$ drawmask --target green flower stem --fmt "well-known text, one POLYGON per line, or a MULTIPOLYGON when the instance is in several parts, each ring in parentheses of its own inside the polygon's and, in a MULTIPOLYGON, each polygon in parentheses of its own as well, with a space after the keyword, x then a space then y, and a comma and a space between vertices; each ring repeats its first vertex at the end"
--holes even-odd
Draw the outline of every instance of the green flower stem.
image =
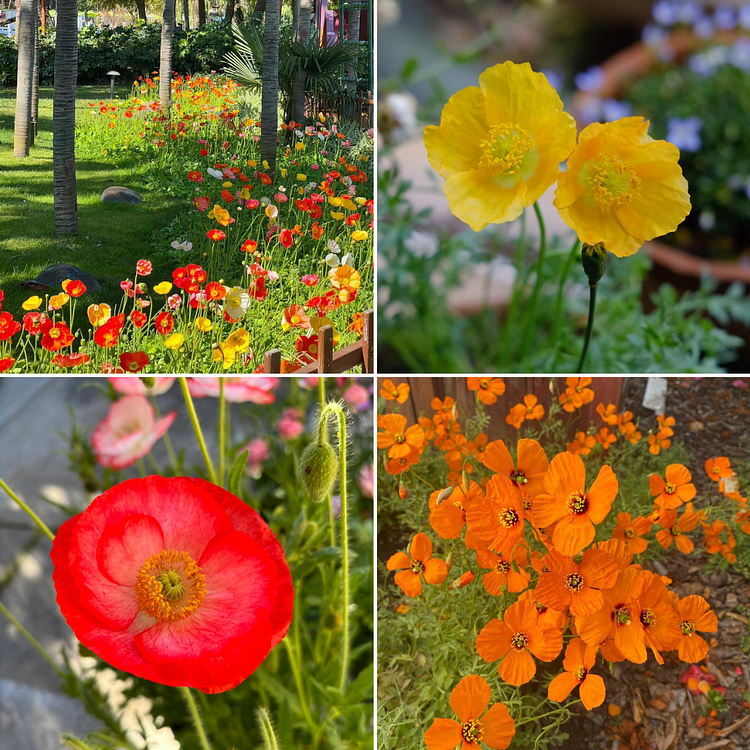
MULTIPOLYGON (((328 513, 330 525, 330 545, 335 548, 336 545, 336 532, 333 508, 332 493, 329 493, 327 499, 328 513)), ((326 402, 326 390, 325 379, 321 376, 318 377, 318 390, 321 415, 325 408, 326 402)), ((325 428, 325 423, 321 420, 325 428)))
POLYGON ((312 716, 302 678, 302 674, 296 649, 296 642, 294 645, 288 634, 283 641, 292 669, 300 703, 305 719, 312 730, 316 726, 312 716))
POLYGON ((591 284, 590 282, 589 287, 590 291, 588 319, 584 339, 583 347, 577 369, 577 373, 583 373, 583 370, 588 349, 593 330, 594 321, 595 317, 596 301, 598 284, 591 284))
POLYGON ((279 747, 274 728, 267 710, 263 707, 259 707, 256 711, 256 715, 258 723, 264 743, 265 750, 279 750, 279 747))
POLYGON ((20 632, 26 639, 52 667, 61 678, 65 679, 65 674, 46 650, 24 627, 0 601, 0 611, 20 632))
POLYGON ((515 726, 518 727, 528 723, 536 722, 541 719, 560 714, 568 711, 570 706, 581 702, 580 698, 563 705, 553 711, 539 715, 535 715, 523 720, 515 722, 515 726))
POLYGON ((536 311, 536 305, 543 281, 543 269, 546 252, 546 230, 544 220, 540 209, 537 202, 533 207, 539 224, 540 234, 540 244, 539 253, 535 265, 536 278, 531 297, 529 306, 532 314, 536 311))
POLYGON ((348 522, 347 491, 347 441, 346 418, 344 410, 338 403, 329 402, 322 411, 320 418, 321 422, 328 419, 330 415, 335 415, 338 419, 339 463, 340 470, 339 485, 341 504, 340 518, 341 522, 342 574, 343 581, 342 602, 342 625, 343 633, 341 674, 338 688, 343 691, 347 679, 350 643, 349 644, 349 602, 350 598, 349 583, 348 522))
POLYGON ((226 411, 225 388, 225 381, 223 377, 220 380, 219 411, 218 431, 219 445, 219 485, 224 487, 225 462, 226 440, 226 411))
POLYGON ((0 487, 32 518, 37 525, 46 535, 50 540, 54 542, 55 536, 53 533, 41 519, 17 494, 13 492, 7 484, 0 478, 0 487))
POLYGON ((189 709, 203 750, 212 750, 201 718, 195 700, 189 687, 180 687, 179 689, 183 694, 189 709))
POLYGON ((188 388, 186 377, 180 377, 179 380, 183 395, 191 420, 206 466, 209 478, 212 483, 218 484, 217 477, 213 464, 204 439, 193 401, 188 388))

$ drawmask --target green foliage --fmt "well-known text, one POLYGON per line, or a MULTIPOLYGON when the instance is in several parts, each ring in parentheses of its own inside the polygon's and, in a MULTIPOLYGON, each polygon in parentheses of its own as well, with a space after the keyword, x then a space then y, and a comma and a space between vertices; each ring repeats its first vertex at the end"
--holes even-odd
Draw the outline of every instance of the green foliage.
POLYGON ((633 105, 634 113, 648 117, 652 122, 651 134, 655 138, 665 138, 671 118, 699 117, 702 123, 700 131, 701 147, 695 154, 682 148, 679 161, 689 184, 693 210, 681 229, 675 233, 673 240, 683 246, 693 246, 712 257, 735 257, 748 247, 747 225, 750 221, 750 201, 747 193, 750 177, 750 140, 746 135, 747 122, 750 118, 750 71, 735 67, 728 62, 713 69, 707 74, 696 73, 688 66, 664 66, 633 83, 626 92, 626 98, 633 105), (707 222, 715 221, 715 226, 707 231, 700 228, 699 222, 702 215, 707 222))
MULTIPOLYGON (((392 169, 379 175, 379 289, 386 301, 379 319, 379 339, 384 369, 392 371, 481 372, 574 372, 580 354, 588 307, 588 288, 578 248, 564 246, 557 237, 548 242, 542 274, 542 287, 535 306, 527 304, 537 264, 526 257, 539 249, 526 239, 525 218, 521 217, 521 237, 510 239, 504 227, 492 227, 479 234, 469 231, 435 233, 428 209, 416 213, 405 196, 411 184, 392 169), (483 299, 496 264, 509 265, 512 254, 516 278, 512 303, 506 312, 488 308, 462 318, 449 314, 448 296, 468 267, 485 263, 484 278, 472 279, 483 299)), ((611 257, 607 273, 600 283, 595 326, 587 362, 592 372, 719 372, 735 358, 743 340, 715 326, 707 314, 723 324, 732 321, 750 322, 750 302, 739 283, 723 294, 717 292, 717 284, 705 277, 699 290, 679 296, 671 285, 663 285, 650 297, 651 312, 646 312, 641 293, 650 262, 643 251, 628 259, 611 257)))

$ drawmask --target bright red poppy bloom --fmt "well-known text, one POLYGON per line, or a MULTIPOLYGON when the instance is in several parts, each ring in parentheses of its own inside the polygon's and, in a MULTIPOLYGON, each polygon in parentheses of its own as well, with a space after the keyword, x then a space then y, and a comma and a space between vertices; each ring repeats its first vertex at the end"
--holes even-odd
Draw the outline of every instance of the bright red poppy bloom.
POLYGON ((95 343, 103 348, 110 348, 116 345, 119 339, 120 334, 125 321, 124 313, 122 313, 111 318, 94 332, 94 339, 95 343))
POLYGON ((41 341, 42 347, 50 351, 57 351, 71 345, 74 340, 74 336, 68 327, 64 322, 59 322, 53 325, 51 318, 46 318, 40 328, 43 335, 41 341))
POLYGON ((15 359, 11 357, 7 357, 9 358, 0 359, 0 373, 5 372, 12 368, 13 364, 15 363, 15 359))
POLYGON ((66 279, 62 284, 63 291, 71 297, 73 298, 77 298, 81 296, 86 292, 87 288, 83 282, 79 280, 66 279))
POLYGON ((0 341, 7 340, 21 330, 21 324, 17 321, 14 320, 12 314, 6 311, 0 312, 0 341))
POLYGON ((148 355, 141 351, 137 352, 127 352, 120 355, 120 364, 124 371, 134 373, 140 372, 148 363, 150 361, 148 355))
POLYGON ((226 238, 226 234, 222 231, 217 229, 212 229, 207 232, 207 237, 213 241, 218 241, 222 240, 226 238))
POLYGON ((52 360, 52 364, 56 365, 63 368, 71 368, 87 363, 90 359, 89 355, 82 353, 75 354, 67 355, 57 354, 52 360))
POLYGON ((205 288, 206 298, 209 300, 222 300, 226 295, 226 287, 217 282, 209 282, 205 288))
POLYGON ((62 524, 51 552, 58 606, 80 642, 116 668, 164 685, 195 687, 207 693, 220 693, 236 686, 254 672, 272 648, 283 639, 291 622, 294 592, 290 573, 281 545, 259 514, 232 494, 202 479, 150 477, 125 481, 96 498, 87 509, 62 524))
POLYGON ((167 335, 172 332, 174 325, 174 320, 172 316, 169 312, 164 311, 157 315, 154 322, 157 332, 163 335, 167 335))
POLYGON ((257 241, 249 239, 242 244, 241 249, 242 252, 254 252, 257 248, 257 241))
POLYGON ((148 318, 147 315, 137 310, 133 310, 130 315, 130 318, 134 325, 139 329, 146 323, 148 318))

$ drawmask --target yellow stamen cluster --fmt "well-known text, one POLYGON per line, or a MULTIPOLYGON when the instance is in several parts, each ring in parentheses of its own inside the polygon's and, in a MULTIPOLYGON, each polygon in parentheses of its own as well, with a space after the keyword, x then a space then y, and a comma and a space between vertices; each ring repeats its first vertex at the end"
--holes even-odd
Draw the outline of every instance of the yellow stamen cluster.
POLYGON ((656 623, 657 618, 653 610, 649 609, 643 609, 640 616, 641 624, 645 627, 653 627, 656 623))
POLYGON ((585 493, 579 491, 577 492, 573 492, 569 497, 567 501, 568 514, 580 515, 586 512, 588 508, 588 502, 585 493))
POLYGON ((509 175, 519 174, 524 158, 534 147, 533 138, 520 126, 508 123, 504 123, 490 128, 487 138, 479 143, 482 153, 479 164, 480 168, 486 169, 496 174, 509 175))
POLYGON ((584 581, 582 575, 578 573, 571 573, 565 576, 564 583, 565 587, 569 590, 575 593, 579 592, 583 587, 584 581))
POLYGON ((187 553, 174 550, 164 550, 148 559, 138 573, 135 587, 139 609, 160 622, 174 622, 182 620, 199 608, 206 593, 206 581, 201 569, 187 553))
POLYGON ((521 633, 515 633, 511 639, 511 646, 515 649, 519 651, 525 649, 528 643, 528 638, 525 634, 521 633))
POLYGON ((469 720, 462 725, 462 737, 465 742, 470 743, 478 743, 482 740, 483 734, 483 729, 481 723, 477 720, 469 720))
POLYGON ((595 158, 588 166, 588 187, 591 195, 603 210, 607 211, 620 209, 628 205, 637 194, 641 180, 636 174, 633 167, 623 163, 616 155, 605 153, 595 158))
POLYGON ((506 508, 498 514, 500 523, 504 528, 511 528, 517 524, 519 520, 519 515, 513 508, 506 508))

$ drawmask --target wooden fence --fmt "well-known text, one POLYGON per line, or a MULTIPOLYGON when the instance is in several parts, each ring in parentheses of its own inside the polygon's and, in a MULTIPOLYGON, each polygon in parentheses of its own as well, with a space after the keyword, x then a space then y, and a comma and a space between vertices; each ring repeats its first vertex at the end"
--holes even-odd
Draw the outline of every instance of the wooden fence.
MULTIPOLYGON (((363 335, 361 340, 334 352, 333 331, 332 326, 324 326, 320 328, 318 335, 318 360, 296 370, 294 374, 335 373, 343 373, 361 365, 363 373, 372 373, 374 368, 374 310, 368 310, 363 313, 363 335)), ((281 350, 274 349, 266 352, 264 359, 264 370, 265 374, 274 373, 281 373, 282 357, 281 350)))
MULTIPOLYGON (((401 378, 391 375, 390 380, 396 384, 403 382, 408 383, 411 389, 410 399, 399 408, 411 425, 421 416, 430 416, 434 413, 430 405, 433 398, 443 399, 449 396, 455 400, 462 415, 474 416, 477 393, 468 390, 465 377, 415 377, 401 378)), ((535 394, 548 413, 551 401, 565 390, 565 377, 505 377, 506 390, 494 405, 483 407, 491 419, 488 434, 489 439, 514 439, 519 432, 504 420, 513 405, 521 402, 526 394, 535 394)), ((624 381, 621 377, 593 378, 592 388, 595 393, 594 400, 582 408, 574 424, 575 429, 586 429, 592 424, 599 424, 601 420, 595 409, 599 403, 620 405, 624 381)), ((387 402, 387 411, 392 411, 394 402, 387 402)), ((384 378, 378 378, 378 391, 384 378)))

